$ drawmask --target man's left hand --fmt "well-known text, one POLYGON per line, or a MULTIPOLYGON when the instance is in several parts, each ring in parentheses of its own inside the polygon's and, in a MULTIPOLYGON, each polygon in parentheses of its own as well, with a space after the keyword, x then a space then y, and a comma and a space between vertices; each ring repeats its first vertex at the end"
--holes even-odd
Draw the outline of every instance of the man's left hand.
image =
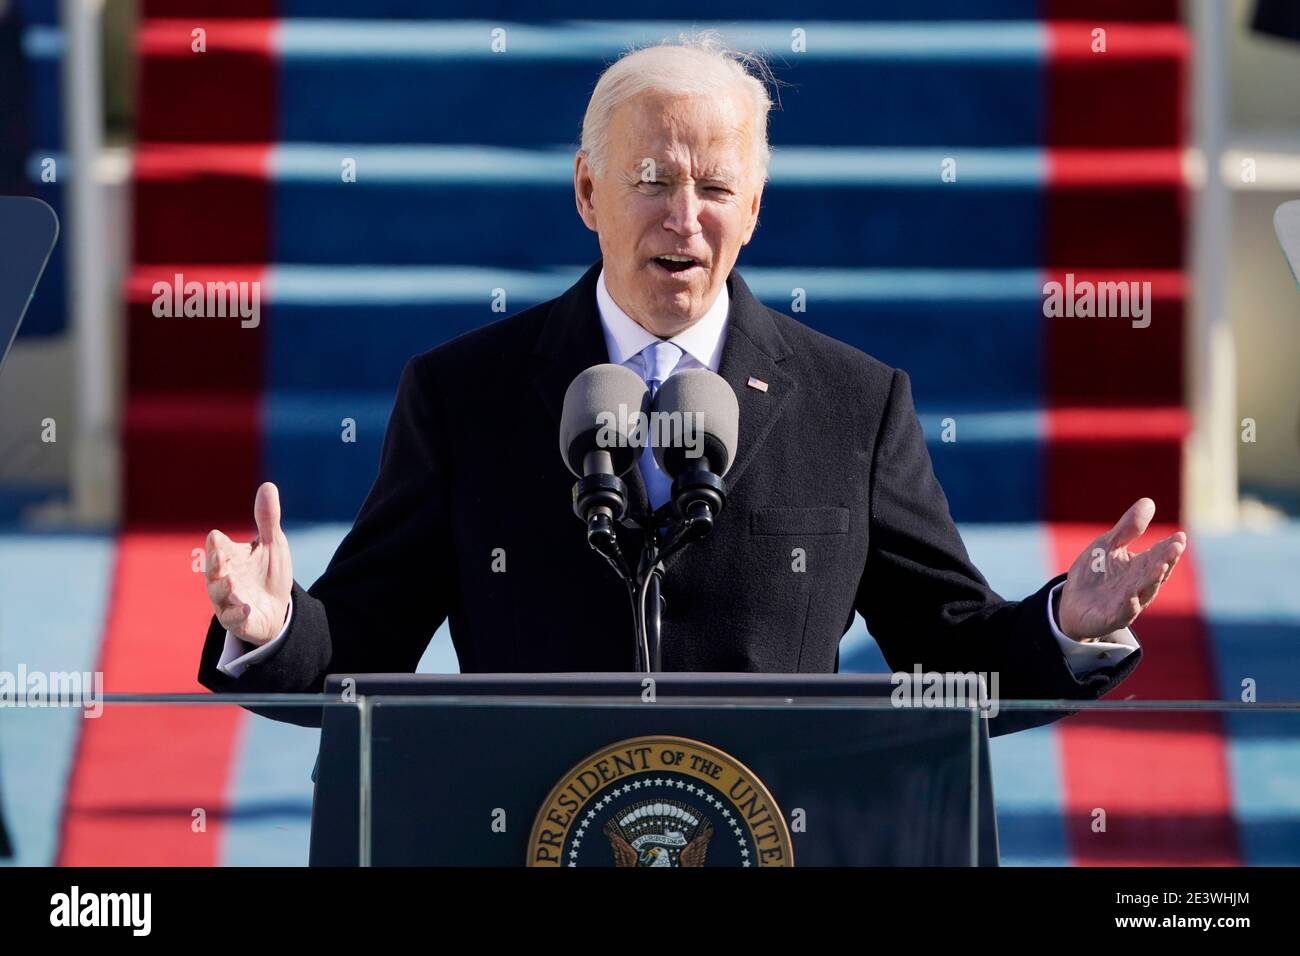
POLYGON ((1172 572, 1187 543, 1187 535, 1179 530, 1141 553, 1135 553, 1127 547, 1145 532, 1155 513, 1155 502, 1143 497, 1132 505, 1114 527, 1091 543, 1073 562, 1061 592, 1057 619, 1061 631, 1071 639, 1083 641, 1099 638, 1130 625, 1153 600, 1160 587, 1172 572))

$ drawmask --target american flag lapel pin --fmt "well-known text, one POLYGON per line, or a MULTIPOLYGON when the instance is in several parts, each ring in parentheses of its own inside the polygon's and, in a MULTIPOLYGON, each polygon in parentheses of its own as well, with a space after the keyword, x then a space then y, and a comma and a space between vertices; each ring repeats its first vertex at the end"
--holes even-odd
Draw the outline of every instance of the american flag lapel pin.
POLYGON ((753 388, 765 393, 768 391, 768 383, 758 378, 752 376, 748 378, 747 386, 753 388))

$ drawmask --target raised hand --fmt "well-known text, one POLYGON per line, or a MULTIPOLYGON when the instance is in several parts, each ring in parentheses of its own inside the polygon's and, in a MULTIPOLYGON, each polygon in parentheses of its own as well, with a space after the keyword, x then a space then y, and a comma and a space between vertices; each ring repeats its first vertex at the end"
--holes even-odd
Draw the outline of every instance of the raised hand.
POLYGON ((1058 622, 1063 633, 1074 640, 1086 640, 1103 636, 1130 625, 1154 599, 1159 588, 1170 575, 1187 544, 1187 535, 1179 530, 1140 553, 1131 552, 1127 545, 1142 535, 1155 515, 1155 503, 1149 498, 1142 498, 1133 504, 1110 530, 1092 542, 1073 562, 1060 595, 1058 622))
POLYGON ((258 488, 254 508, 257 536, 252 542, 235 542, 218 530, 211 530, 206 539, 205 576, 208 596, 219 622, 236 637, 259 646, 276 637, 283 627, 287 615, 293 579, 289 545, 280 525, 281 512, 278 489, 268 481, 258 488))

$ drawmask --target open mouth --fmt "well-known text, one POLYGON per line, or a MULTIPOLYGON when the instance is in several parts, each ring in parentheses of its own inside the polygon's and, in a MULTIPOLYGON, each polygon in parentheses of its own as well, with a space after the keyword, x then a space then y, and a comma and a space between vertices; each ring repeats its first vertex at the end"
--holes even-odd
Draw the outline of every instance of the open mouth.
POLYGON ((687 256, 665 255, 663 256, 656 256, 653 260, 658 267, 670 273, 683 273, 700 266, 698 260, 687 256))

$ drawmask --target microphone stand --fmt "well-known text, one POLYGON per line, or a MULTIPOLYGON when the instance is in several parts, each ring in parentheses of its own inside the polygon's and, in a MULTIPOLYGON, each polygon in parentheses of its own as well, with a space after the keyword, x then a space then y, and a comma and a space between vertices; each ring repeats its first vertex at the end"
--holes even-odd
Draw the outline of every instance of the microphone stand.
POLYGON ((632 608, 637 637, 637 644, 646 672, 658 672, 662 670, 661 642, 662 604, 661 590, 662 561, 666 554, 661 552, 661 542, 658 529, 672 517, 670 506, 665 505, 648 518, 640 521, 644 542, 635 582, 637 596, 632 608))
MULTIPOLYGON (((701 501, 692 500, 685 515, 679 513, 674 504, 679 492, 704 487, 716 492, 716 511, 725 499, 725 487, 721 478, 708 473, 706 462, 703 470, 686 472, 673 481, 671 499, 649 515, 627 513, 620 521, 607 509, 594 510, 588 519, 588 544, 602 555, 625 583, 633 614, 636 672, 651 673, 662 671, 661 633, 663 604, 662 583, 665 561, 684 546, 706 536, 712 528, 716 512, 701 501), (643 541, 636 572, 631 569, 617 536, 620 525, 627 530, 639 529, 643 541)), ((574 501, 578 502, 595 489, 625 491, 621 481, 613 476, 587 476, 574 487, 574 501)))
POLYGON ((671 499, 648 516, 631 515, 625 520, 640 528, 644 541, 635 579, 629 582, 630 591, 635 594, 632 606, 638 653, 638 671, 647 672, 662 672, 662 651, 661 636, 663 601, 661 593, 665 561, 676 552, 708 532, 700 526, 706 523, 710 529, 713 520, 693 513, 683 517, 678 515, 671 499))

